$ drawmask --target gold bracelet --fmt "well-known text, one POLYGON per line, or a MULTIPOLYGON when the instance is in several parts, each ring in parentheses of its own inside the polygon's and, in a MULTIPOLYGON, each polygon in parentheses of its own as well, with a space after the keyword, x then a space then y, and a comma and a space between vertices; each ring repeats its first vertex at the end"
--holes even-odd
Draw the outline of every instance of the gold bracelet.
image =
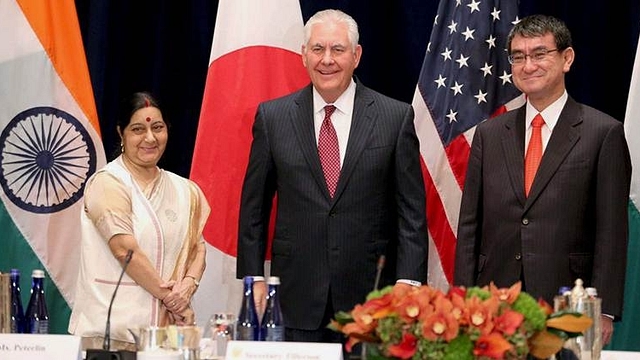
POLYGON ((197 289, 199 287, 200 283, 196 278, 197 277, 195 277, 191 275, 185 275, 184 278, 192 278, 194 283, 197 289))

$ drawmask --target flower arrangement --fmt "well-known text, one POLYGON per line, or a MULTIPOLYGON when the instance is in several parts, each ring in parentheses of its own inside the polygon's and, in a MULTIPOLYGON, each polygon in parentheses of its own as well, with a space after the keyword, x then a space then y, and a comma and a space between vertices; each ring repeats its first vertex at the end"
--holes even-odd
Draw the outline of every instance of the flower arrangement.
POLYGON ((356 305, 350 312, 338 312, 328 327, 347 336, 346 350, 351 351, 354 345, 360 342, 367 343, 368 360, 393 358, 402 359, 449 359, 453 360, 476 359, 523 359, 529 355, 541 359, 548 358, 561 349, 566 339, 578 336, 591 326, 593 320, 582 314, 569 311, 553 312, 551 307, 543 300, 538 301, 522 290, 519 282, 508 288, 497 288, 493 283, 485 287, 453 287, 446 293, 425 285, 420 287, 389 287, 370 293, 364 303, 356 305))

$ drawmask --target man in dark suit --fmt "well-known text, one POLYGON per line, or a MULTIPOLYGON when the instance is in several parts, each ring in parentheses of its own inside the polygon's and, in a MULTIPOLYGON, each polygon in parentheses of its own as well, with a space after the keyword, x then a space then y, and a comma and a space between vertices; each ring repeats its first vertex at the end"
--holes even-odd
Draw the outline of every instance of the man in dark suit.
MULTIPOLYGON (((420 162, 419 145, 414 126, 414 113, 411 105, 391 99, 366 87, 352 77, 362 54, 356 22, 348 14, 335 10, 326 10, 313 15, 305 25, 302 59, 313 84, 287 96, 260 104, 256 114, 249 162, 243 186, 240 213, 237 267, 237 277, 263 275, 270 211, 273 198, 277 193, 277 212, 271 256, 271 274, 281 277, 281 305, 284 316, 286 341, 342 342, 342 336, 325 328, 337 310, 347 311, 363 300, 374 287, 377 263, 382 254, 388 259, 379 285, 410 286, 426 282, 428 249, 425 194, 420 162), (331 125, 334 129, 334 150, 324 154, 327 140, 331 125), (325 105, 333 105, 336 109, 325 110, 325 105), (333 165, 324 163, 333 156, 333 165)), ((264 303, 265 285, 260 281, 253 286, 258 308, 264 303)))
POLYGON ((507 42, 514 83, 527 97, 527 105, 482 123, 477 127, 471 149, 460 211, 454 278, 455 285, 485 285, 492 281, 502 288, 521 280, 526 291, 551 303, 560 286, 572 286, 577 278, 581 278, 586 286, 595 286, 602 301, 604 344, 608 343, 613 330, 612 320, 621 318, 622 310, 628 234, 627 213, 631 169, 630 158, 622 123, 599 111, 577 102, 566 93, 564 77, 572 65, 575 55, 569 30, 563 22, 553 17, 535 15, 522 19, 510 32, 507 42), (535 156, 536 142, 542 153, 537 171, 527 166, 535 156), (535 129, 536 122, 540 124, 539 131, 535 129))

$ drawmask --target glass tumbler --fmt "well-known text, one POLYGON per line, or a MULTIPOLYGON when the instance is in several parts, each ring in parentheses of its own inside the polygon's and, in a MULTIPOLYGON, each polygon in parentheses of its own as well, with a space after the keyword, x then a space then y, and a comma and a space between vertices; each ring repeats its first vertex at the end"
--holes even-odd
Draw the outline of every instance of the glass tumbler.
POLYGON ((210 319, 208 324, 211 335, 211 338, 215 352, 216 358, 224 358, 226 354, 227 343, 234 338, 235 315, 230 313, 215 313, 210 319))

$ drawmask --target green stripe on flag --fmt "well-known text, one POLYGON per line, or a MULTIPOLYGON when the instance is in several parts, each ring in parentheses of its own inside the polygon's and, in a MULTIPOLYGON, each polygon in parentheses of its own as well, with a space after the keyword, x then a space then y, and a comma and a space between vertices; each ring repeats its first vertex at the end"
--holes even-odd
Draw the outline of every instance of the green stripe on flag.
MULTIPOLYGON (((20 281, 22 301, 24 310, 26 311, 30 296, 31 280, 31 273, 33 269, 41 269, 46 270, 35 253, 15 225, 7 211, 2 201, 0 201, 0 227, 1 231, 0 240, 2 247, 0 258, 0 272, 8 272, 13 268, 19 269, 21 273, 21 281, 20 281)), ((45 293, 50 319, 50 334, 67 334, 68 323, 70 314, 70 309, 67 303, 53 282, 47 271, 45 281, 45 293)))
POLYGON ((627 256, 627 264, 625 286, 624 308, 623 309, 622 321, 614 324, 614 333, 611 343, 605 348, 611 350, 640 351, 640 331, 638 331, 638 324, 640 324, 640 224, 640 214, 638 210, 630 200, 628 206, 629 226, 629 242, 627 256))

